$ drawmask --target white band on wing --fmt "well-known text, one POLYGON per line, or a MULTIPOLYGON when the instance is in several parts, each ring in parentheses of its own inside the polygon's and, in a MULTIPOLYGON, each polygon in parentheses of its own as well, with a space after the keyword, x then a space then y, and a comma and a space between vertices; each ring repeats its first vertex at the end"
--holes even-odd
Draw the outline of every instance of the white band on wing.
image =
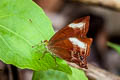
POLYGON ((85 25, 86 24, 82 22, 80 23, 72 23, 68 25, 69 27, 74 28, 83 28, 85 25))
POLYGON ((87 47, 86 43, 83 42, 74 37, 70 37, 72 38, 69 38, 70 42, 75 45, 76 45, 81 48, 86 49, 87 47))

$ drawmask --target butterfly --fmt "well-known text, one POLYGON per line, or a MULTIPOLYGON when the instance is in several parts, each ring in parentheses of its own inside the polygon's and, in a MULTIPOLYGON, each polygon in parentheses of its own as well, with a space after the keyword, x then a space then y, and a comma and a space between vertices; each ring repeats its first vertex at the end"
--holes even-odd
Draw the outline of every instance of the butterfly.
POLYGON ((88 16, 81 18, 74 21, 70 24, 64 27, 57 32, 55 34, 48 42, 47 46, 48 50, 57 56, 69 62, 74 63, 80 67, 82 68, 86 68, 87 70, 87 60, 86 60, 90 53, 89 54, 90 50, 90 46, 92 42, 92 38, 87 38, 86 34, 87 34, 89 27, 89 21, 90 17, 88 16))

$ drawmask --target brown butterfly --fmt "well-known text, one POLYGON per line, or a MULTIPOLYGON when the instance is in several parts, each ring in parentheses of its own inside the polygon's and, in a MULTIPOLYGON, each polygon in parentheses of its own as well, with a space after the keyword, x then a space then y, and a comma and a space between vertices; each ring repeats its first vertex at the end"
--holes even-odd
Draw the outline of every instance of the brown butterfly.
POLYGON ((63 28, 57 32, 56 33, 48 42, 48 43, 47 47, 49 51, 53 53, 57 56, 69 62, 70 62, 74 63, 83 68, 86 68, 87 70, 87 63, 86 59, 88 55, 89 57, 90 47, 90 46, 92 42, 92 38, 87 38, 86 35, 88 31, 89 25, 89 16, 88 16, 86 17, 85 17, 78 19, 74 21, 70 24, 63 28))

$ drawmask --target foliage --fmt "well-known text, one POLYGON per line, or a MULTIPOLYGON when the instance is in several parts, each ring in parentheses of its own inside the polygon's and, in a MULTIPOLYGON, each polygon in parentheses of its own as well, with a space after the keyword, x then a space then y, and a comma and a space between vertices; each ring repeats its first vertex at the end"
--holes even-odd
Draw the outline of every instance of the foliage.
POLYGON ((120 45, 110 42, 108 42, 107 45, 114 49, 120 54, 120 45))
POLYGON ((73 68, 71 66, 72 71, 72 75, 64 73, 60 71, 52 70, 44 71, 34 72, 33 79, 34 80, 88 80, 86 76, 85 76, 83 71, 81 70, 77 70, 79 69, 73 68))
POLYGON ((31 47, 39 43, 44 40, 49 40, 50 38, 54 33, 51 22, 50 21, 44 13, 42 9, 33 2, 32 1, 24 0, 1 0, 0 3, 0 60, 8 64, 12 64, 18 67, 23 69, 26 68, 36 70, 44 70, 51 69, 60 70, 69 73, 71 73, 71 71, 68 65, 63 60, 59 59, 57 59, 57 63, 59 64, 59 67, 56 67, 55 59, 52 57, 50 53, 46 53, 46 54, 42 59, 41 57, 44 52, 46 49, 44 45, 36 46, 38 47, 33 48, 31 47), (64 66, 61 66, 62 65, 64 66))

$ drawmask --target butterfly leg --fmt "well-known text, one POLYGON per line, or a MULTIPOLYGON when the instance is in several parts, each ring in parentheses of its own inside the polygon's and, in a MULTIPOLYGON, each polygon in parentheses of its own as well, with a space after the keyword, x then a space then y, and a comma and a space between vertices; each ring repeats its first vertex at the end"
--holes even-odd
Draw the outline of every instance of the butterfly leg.
POLYGON ((51 54, 51 55, 55 61, 56 66, 58 66, 58 64, 56 60, 56 55, 52 53, 51 54))
POLYGON ((38 44, 31 47, 36 49, 36 53, 43 53, 41 57, 40 56, 39 60, 43 58, 45 55, 45 54, 49 52, 47 49, 46 44, 47 46, 47 41, 48 40, 42 41, 38 44))
POLYGON ((50 52, 46 51, 44 51, 42 55, 39 60, 43 58, 44 58, 45 54, 50 52))
POLYGON ((45 47, 48 43, 48 40, 43 40, 45 41, 42 41, 36 45, 32 46, 32 48, 36 47, 37 46, 45 45, 45 47))
POLYGON ((41 41, 41 42, 31 47, 34 48, 38 46, 40 46, 44 44, 44 41, 41 41))

